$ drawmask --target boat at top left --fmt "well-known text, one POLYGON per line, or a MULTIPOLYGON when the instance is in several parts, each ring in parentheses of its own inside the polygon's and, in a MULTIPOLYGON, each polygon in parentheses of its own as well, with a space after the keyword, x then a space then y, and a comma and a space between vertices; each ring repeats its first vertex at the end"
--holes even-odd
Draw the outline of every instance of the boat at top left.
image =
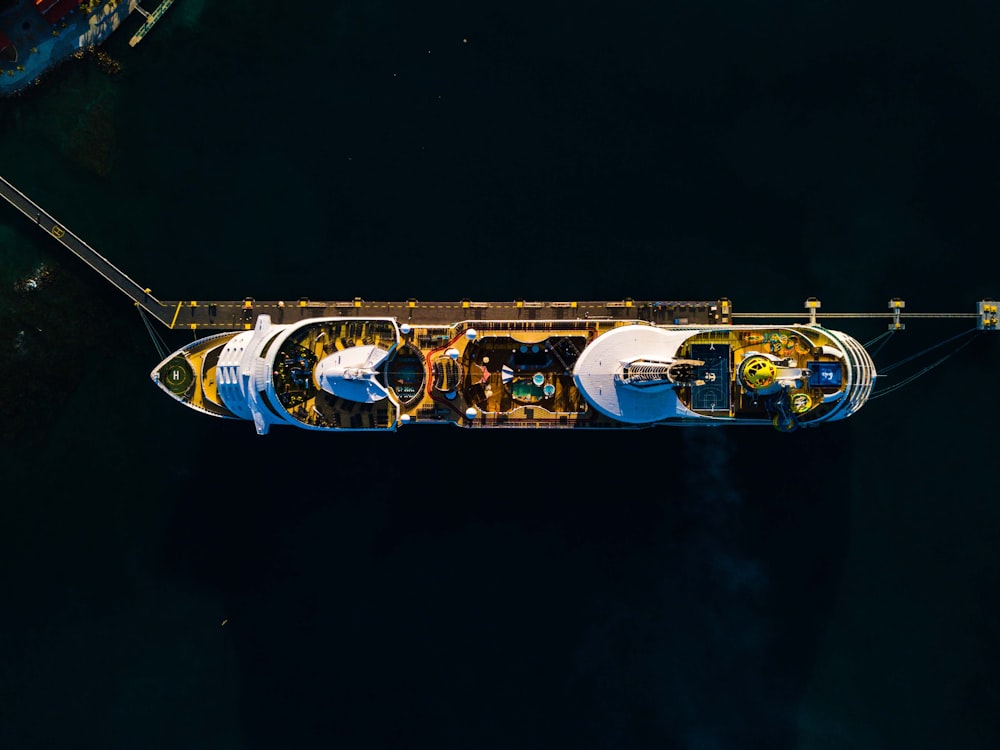
POLYGON ((46 73, 58 65, 103 43, 138 6, 138 0, 0 0, 0 96, 7 97, 15 95, 40 82, 46 73))

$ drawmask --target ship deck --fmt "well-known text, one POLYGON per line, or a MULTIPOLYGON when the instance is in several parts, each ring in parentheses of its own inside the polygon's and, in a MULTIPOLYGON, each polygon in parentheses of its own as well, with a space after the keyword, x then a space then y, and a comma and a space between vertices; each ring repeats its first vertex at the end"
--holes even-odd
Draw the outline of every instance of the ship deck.
MULTIPOLYGON (((300 327, 280 347, 273 362, 274 412, 287 411, 297 422, 319 428, 371 429, 391 427, 403 413, 409 421, 441 421, 499 427, 625 427, 595 412, 574 380, 574 362, 595 338, 630 321, 604 318, 542 319, 520 323, 507 319, 459 322, 445 314, 446 323, 410 325, 397 345, 395 326, 386 317, 315 319, 315 323, 300 327), (356 403, 328 393, 318 386, 313 375, 317 363, 336 352, 365 344, 396 352, 384 371, 385 383, 398 398, 398 409, 390 402, 356 403)), ((804 382, 810 367, 823 360, 836 360, 820 350, 831 342, 821 330, 777 327, 705 327, 686 341, 680 356, 699 363, 694 387, 682 387, 678 395, 687 408, 704 417, 766 421, 769 417, 763 402, 732 390, 734 373, 744 359, 762 351, 780 358, 785 366, 804 373, 794 392, 808 395, 813 403, 822 403, 826 393, 814 383, 804 382)), ((201 359, 193 369, 202 373, 203 400, 214 401, 211 363, 201 359)), ((203 402, 194 405, 211 411, 211 405, 203 402)))

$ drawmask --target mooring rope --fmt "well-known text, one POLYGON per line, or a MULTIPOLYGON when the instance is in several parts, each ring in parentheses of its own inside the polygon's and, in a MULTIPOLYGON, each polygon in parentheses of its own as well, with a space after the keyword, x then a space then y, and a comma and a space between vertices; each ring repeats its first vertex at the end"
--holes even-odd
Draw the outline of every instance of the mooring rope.
POLYGON ((894 330, 890 329, 864 344, 864 348, 869 351, 870 356, 874 357, 885 345, 894 332, 894 330), (872 348, 877 342, 880 342, 877 347, 872 348))
MULTIPOLYGON (((974 339, 970 338, 942 357, 901 381, 876 392, 870 396, 869 401, 889 394, 914 381, 956 354, 971 343, 974 339)), ((879 379, 886 372, 919 356, 970 333, 976 332, 978 329, 971 329, 932 346, 893 365, 878 372, 879 379)))
POLYGON ((163 340, 155 330, 152 325, 148 317, 143 310, 141 306, 137 305, 136 306, 149 334, 152 339, 161 359, 165 359, 170 351, 163 340))
POLYGON ((889 366, 882 368, 878 368, 879 374, 887 373, 902 365, 920 357, 932 351, 977 331, 978 329, 974 328, 962 332, 929 347, 889 366))

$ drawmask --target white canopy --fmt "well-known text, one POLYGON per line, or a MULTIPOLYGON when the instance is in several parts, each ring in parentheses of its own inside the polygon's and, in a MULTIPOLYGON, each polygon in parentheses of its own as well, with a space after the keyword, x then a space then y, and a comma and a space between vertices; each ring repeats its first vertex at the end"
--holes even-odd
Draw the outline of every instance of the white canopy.
POLYGON ((675 357, 679 348, 687 338, 696 334, 694 330, 670 330, 641 325, 627 325, 612 330, 600 336, 584 350, 574 366, 574 379, 586 400, 600 412, 619 421, 636 424, 658 422, 678 417, 699 417, 680 402, 673 388, 639 388, 621 382, 619 377, 623 363, 639 360, 668 362, 675 357))
POLYGON ((363 403, 371 403, 386 398, 388 394, 387 390, 377 379, 377 367, 388 355, 387 351, 372 345, 364 345, 349 348, 334 353, 319 361, 314 370, 317 383, 323 390, 341 398, 363 403))

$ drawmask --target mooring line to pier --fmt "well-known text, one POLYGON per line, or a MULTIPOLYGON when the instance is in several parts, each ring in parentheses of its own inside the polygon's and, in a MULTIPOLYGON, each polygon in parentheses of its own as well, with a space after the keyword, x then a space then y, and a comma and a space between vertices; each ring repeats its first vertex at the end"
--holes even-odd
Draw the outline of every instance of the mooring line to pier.
POLYGON ((898 367, 923 356, 928 353, 963 337, 971 333, 976 333, 978 329, 974 328, 962 332, 930 346, 899 361, 884 368, 879 368, 879 374, 884 374, 890 372, 898 367))
MULTIPOLYGON (((873 400, 889 394, 907 385, 930 371, 949 359, 971 343, 975 339, 971 337, 934 362, 899 382, 893 384, 882 390, 875 391, 868 399, 873 400)), ((893 366, 894 367, 911 360, 915 357, 928 352, 965 334, 977 331, 973 329, 937 345, 928 348, 917 354, 907 358, 893 366)), ((881 372, 878 375, 879 379, 884 374, 881 372)))
POLYGON ((161 360, 166 358, 170 351, 163 339, 154 329, 148 318, 147 314, 140 305, 136 304, 136 308, 139 312, 139 314, 160 356, 161 360))

